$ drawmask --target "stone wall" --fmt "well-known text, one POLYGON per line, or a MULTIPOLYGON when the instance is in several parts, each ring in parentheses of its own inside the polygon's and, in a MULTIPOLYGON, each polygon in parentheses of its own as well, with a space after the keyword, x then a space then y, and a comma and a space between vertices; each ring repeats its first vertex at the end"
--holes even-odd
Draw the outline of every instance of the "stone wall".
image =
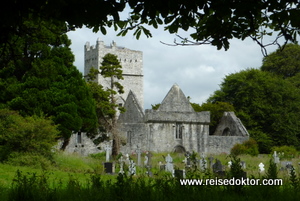
POLYGON ((231 149, 234 145, 238 143, 240 144, 249 139, 249 136, 208 136, 207 147, 207 153, 218 154, 222 153, 226 153, 229 154, 231 149))
MULTIPOLYGON (((79 133, 74 133, 71 135, 69 143, 65 149, 65 152, 70 153, 77 153, 84 156, 88 156, 89 154, 93 154, 103 152, 104 150, 104 148, 100 145, 98 146, 93 143, 93 140, 88 137, 87 136, 85 132, 77 132, 79 133)), ((60 148, 62 144, 62 142, 60 142, 58 146, 58 148, 60 148)))

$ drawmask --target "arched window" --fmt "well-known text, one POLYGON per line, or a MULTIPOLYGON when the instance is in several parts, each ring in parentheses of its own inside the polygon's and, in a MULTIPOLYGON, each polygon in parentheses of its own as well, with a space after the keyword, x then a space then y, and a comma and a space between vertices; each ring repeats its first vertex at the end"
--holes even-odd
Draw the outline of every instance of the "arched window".
POLYGON ((229 128, 227 126, 223 131, 222 136, 231 136, 231 133, 229 128))

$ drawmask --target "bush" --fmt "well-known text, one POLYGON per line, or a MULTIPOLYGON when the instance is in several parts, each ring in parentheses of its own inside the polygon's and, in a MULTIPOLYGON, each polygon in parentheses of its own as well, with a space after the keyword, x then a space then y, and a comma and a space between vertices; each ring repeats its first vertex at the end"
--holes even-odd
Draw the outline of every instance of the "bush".
POLYGON ((258 147, 258 146, 255 140, 250 138, 250 139, 246 141, 241 144, 235 144, 231 150, 231 154, 235 156, 237 156, 243 154, 247 154, 253 156, 257 156, 259 154, 258 147))
POLYGON ((271 149, 272 150, 271 154, 273 154, 275 150, 278 153, 276 154, 282 153, 284 153, 279 155, 279 156, 282 160, 282 158, 290 159, 295 157, 299 154, 298 153, 295 147, 291 146, 286 146, 287 145, 283 146, 277 147, 276 146, 271 149))
POLYGON ((56 139, 59 133, 56 127, 51 120, 42 117, 34 116, 30 116, 24 117, 18 114, 17 112, 5 109, 1 109, 0 112, 0 152, 1 150, 0 159, 2 161, 8 159, 13 152, 26 153, 36 153, 50 159, 53 153, 51 148, 57 143, 56 139))
POLYGON ((15 166, 28 166, 39 169, 41 168, 43 169, 47 169, 51 167, 51 163, 52 163, 49 159, 39 154, 35 153, 19 153, 15 152, 11 154, 10 155, 6 162, 7 164, 15 166))

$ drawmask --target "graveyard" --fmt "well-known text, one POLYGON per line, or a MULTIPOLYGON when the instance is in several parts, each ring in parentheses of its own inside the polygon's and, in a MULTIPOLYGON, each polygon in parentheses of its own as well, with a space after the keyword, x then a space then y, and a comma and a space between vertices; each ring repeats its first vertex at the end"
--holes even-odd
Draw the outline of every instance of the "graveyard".
POLYGON ((7 164, 0 164, 0 200, 17 200, 17 196, 29 198, 21 200, 33 200, 31 196, 35 197, 39 200, 116 200, 124 200, 177 200, 182 199, 211 200, 219 200, 227 198, 233 200, 240 198, 239 200, 251 200, 259 196, 259 200, 293 200, 300 196, 299 189, 299 156, 288 158, 283 157, 281 153, 275 153, 255 156, 243 155, 233 157, 227 154, 209 155, 194 153, 155 153, 139 150, 129 154, 121 154, 114 158, 110 155, 110 148, 108 147, 107 152, 84 157, 72 154, 61 153, 55 165, 44 167, 11 166, 7 164), (276 186, 242 185, 209 185, 203 186, 181 185, 180 179, 228 179, 233 177, 238 178, 272 179, 279 178, 283 181, 282 185, 276 186), (36 193, 43 189, 43 194, 36 193))

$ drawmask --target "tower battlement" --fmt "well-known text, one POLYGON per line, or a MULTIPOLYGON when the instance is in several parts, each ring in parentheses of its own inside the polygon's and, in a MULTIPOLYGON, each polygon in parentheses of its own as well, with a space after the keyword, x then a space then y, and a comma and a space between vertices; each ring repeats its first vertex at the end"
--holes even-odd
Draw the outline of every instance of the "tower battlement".
MULTIPOLYGON (((125 92, 120 96, 118 100, 118 104, 124 105, 126 99, 130 90, 135 94, 140 105, 143 107, 144 103, 143 84, 143 55, 142 51, 131 50, 127 48, 121 46, 117 46, 116 42, 113 41, 110 45, 105 45, 103 41, 98 38, 95 46, 90 44, 90 42, 86 42, 84 49, 84 75, 87 75, 90 71, 91 68, 99 69, 101 65, 102 59, 105 55, 109 53, 113 54, 117 56, 122 66, 124 80, 120 80, 120 84, 122 84, 125 92)), ((108 88, 110 85, 110 79, 106 79, 99 75, 98 74, 97 83, 103 85, 104 88, 108 88)))

